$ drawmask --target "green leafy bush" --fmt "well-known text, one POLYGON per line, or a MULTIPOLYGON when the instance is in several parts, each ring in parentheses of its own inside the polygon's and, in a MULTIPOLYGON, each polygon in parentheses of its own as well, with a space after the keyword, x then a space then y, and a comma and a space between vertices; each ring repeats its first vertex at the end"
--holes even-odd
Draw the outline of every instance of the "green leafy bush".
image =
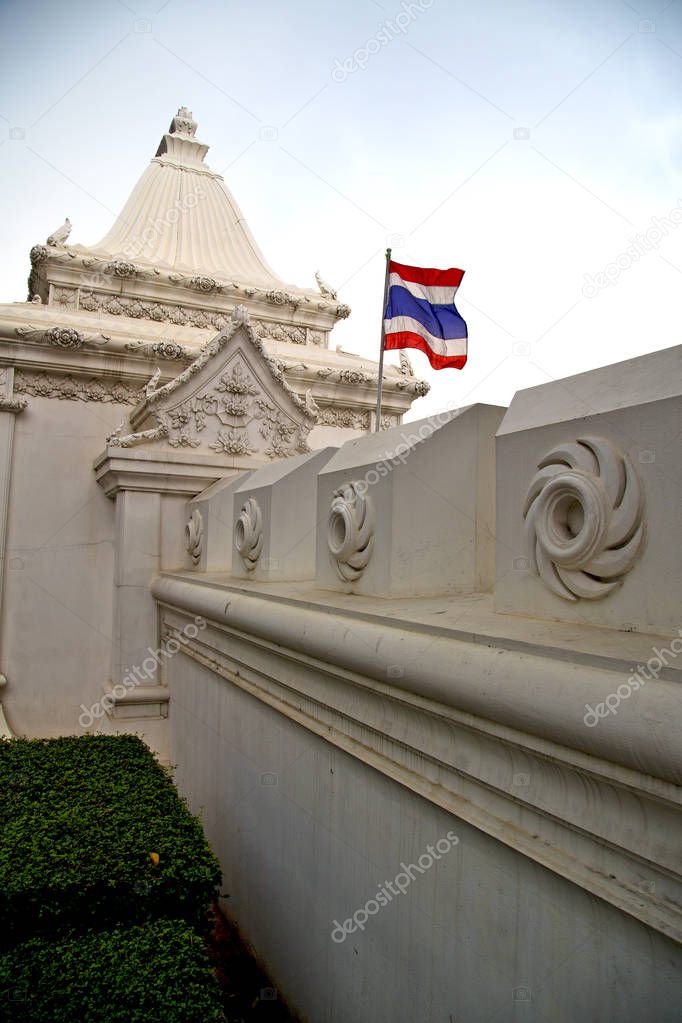
POLYGON ((224 1020, 217 981, 210 968, 203 941, 186 922, 174 920, 159 920, 146 925, 91 932, 77 937, 54 939, 44 937, 31 939, 0 955, 0 1017, 8 1023, 177 1023, 217 1023, 224 1020))
POLYGON ((42 740, 15 739, 0 742, 0 936, 5 947, 35 935, 145 922, 162 916, 176 916, 201 928, 220 877, 219 865, 208 846, 199 821, 191 815, 166 772, 139 738, 132 736, 87 736, 42 740))

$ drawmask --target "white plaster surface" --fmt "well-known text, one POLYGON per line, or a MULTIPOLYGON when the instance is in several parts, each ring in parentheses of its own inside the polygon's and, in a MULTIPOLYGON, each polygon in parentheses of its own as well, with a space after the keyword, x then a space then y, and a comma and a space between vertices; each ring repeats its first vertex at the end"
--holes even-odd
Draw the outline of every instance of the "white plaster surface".
POLYGON ((233 493, 233 536, 236 540, 237 524, 248 501, 256 501, 259 510, 262 533, 262 547, 260 555, 251 568, 246 567, 246 562, 235 549, 232 560, 232 574, 238 578, 252 578, 260 580, 288 579, 292 580, 312 578, 315 570, 315 545, 318 526, 316 498, 317 485, 320 471, 334 455, 336 448, 327 447, 320 450, 272 463, 258 470, 241 484, 233 493))
MULTIPOLYGON (((194 500, 187 503, 184 525, 196 510, 201 516, 203 539, 199 561, 193 566, 198 572, 219 571, 230 572, 234 554, 233 525, 233 499, 235 490, 251 476, 251 470, 222 478, 203 491, 194 500)), ((191 566, 191 558, 184 544, 183 562, 191 566)))
POLYGON ((123 411, 113 403, 96 406, 32 397, 29 406, 15 421, 12 486, 9 501, 8 538, 3 617, 3 668, 9 680, 3 696, 8 723, 16 734, 53 735, 79 731, 80 702, 88 704, 100 697, 102 681, 109 675, 112 644, 114 551, 114 507, 94 481, 91 462, 102 446, 102 435, 119 421, 123 411))
POLYGON ((494 534, 494 437, 504 410, 493 406, 476 405, 347 442, 320 472, 317 497, 318 530, 316 580, 319 587, 387 597, 484 590, 492 586, 494 534), (329 550, 330 511, 339 544, 347 540, 350 567, 363 549, 362 523, 371 516, 374 522, 370 529, 371 556, 356 562, 367 564, 355 579, 352 572, 339 572, 329 550), (333 497, 344 485, 360 483, 360 500, 346 512, 332 512, 333 497), (357 528, 357 540, 351 533, 357 528))
POLYGON ((456 1020, 598 1020, 602 1023, 634 1023, 646 1019, 674 1023, 682 995, 680 949, 663 937, 417 795, 212 674, 183 658, 172 666, 173 750, 178 785, 202 820, 225 873, 226 907, 264 958, 278 986, 307 1019, 330 1023, 405 1023, 456 1020), (339 944, 331 940, 333 922, 349 918, 391 880, 450 831, 460 839, 457 846, 366 922, 366 927, 339 944))
MULTIPOLYGON (((499 431, 497 443, 496 606, 502 612, 668 635, 682 625, 682 545, 679 541, 682 486, 682 447, 674 440, 682 435, 682 348, 674 348, 518 393, 515 397, 499 431), (531 568, 524 530, 523 508, 529 485, 544 457, 555 448, 574 443, 581 438, 601 438, 611 445, 620 460, 628 462, 642 499, 641 524, 643 539, 629 568, 620 576, 616 590, 602 599, 567 600, 555 594, 531 568)), ((594 516, 590 505, 584 517, 587 524, 594 516)))

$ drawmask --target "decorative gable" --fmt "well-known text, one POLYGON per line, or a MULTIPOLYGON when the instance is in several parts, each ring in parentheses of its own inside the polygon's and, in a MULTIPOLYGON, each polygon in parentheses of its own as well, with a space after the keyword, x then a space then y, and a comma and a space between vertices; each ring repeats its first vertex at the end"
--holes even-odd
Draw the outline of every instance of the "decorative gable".
POLYGON ((246 307, 240 305, 233 313, 231 324, 208 343, 199 356, 180 374, 165 386, 155 389, 155 377, 147 387, 145 398, 107 441, 109 445, 128 447, 151 443, 174 449, 185 448, 210 453, 282 458, 308 451, 307 437, 317 418, 317 408, 309 392, 304 403, 287 383, 275 362, 268 357, 262 344, 250 324, 246 307))

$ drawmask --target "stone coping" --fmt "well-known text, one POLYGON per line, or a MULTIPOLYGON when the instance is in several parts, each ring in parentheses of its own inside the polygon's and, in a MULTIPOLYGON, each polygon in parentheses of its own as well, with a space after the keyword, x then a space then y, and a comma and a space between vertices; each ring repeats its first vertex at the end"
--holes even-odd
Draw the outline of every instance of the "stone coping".
MULTIPOLYGON (((312 581, 276 582, 259 582, 237 579, 226 573, 212 572, 200 574, 178 570, 161 574, 181 578, 213 588, 248 595, 283 604, 318 610, 328 609, 341 616, 428 635, 439 636, 484 646, 517 651, 629 674, 653 656, 653 647, 665 647, 673 636, 618 631, 601 627, 504 614, 494 611, 493 594, 452 595, 389 599, 322 590, 314 586, 312 581)), ((659 678, 682 683, 682 657, 679 667, 667 667, 660 671, 659 678)))

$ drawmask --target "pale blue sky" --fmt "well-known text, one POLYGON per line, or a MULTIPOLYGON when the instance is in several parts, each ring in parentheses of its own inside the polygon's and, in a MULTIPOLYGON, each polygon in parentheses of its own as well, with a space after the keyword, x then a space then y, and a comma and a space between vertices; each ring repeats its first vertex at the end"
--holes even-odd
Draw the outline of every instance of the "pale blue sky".
POLYGON ((516 389, 680 342, 679 296, 682 291, 682 224, 651 233, 652 217, 665 218, 682 206, 682 0, 548 0, 544 2, 350 0, 346 2, 151 2, 3 1, 0 10, 0 200, 4 234, 0 301, 24 300, 29 249, 69 216, 74 224, 70 242, 94 243, 104 234, 151 157, 179 104, 193 110, 211 167, 223 173, 269 262, 285 280, 310 285, 315 268, 338 288, 354 314, 333 333, 333 344, 376 357, 385 247, 392 238, 395 259, 422 264, 466 269, 457 305, 469 324, 470 360, 464 371, 433 372, 422 354, 412 353, 416 371, 433 384, 433 393, 414 408, 419 417, 446 404, 480 400, 507 404, 516 389), (622 257, 615 283, 585 291, 585 274, 596 275, 622 257), (652 249, 633 261, 627 254, 629 238, 646 233, 652 249), (400 16, 404 31, 380 29, 400 16), (345 76, 333 70, 366 62, 345 76))

